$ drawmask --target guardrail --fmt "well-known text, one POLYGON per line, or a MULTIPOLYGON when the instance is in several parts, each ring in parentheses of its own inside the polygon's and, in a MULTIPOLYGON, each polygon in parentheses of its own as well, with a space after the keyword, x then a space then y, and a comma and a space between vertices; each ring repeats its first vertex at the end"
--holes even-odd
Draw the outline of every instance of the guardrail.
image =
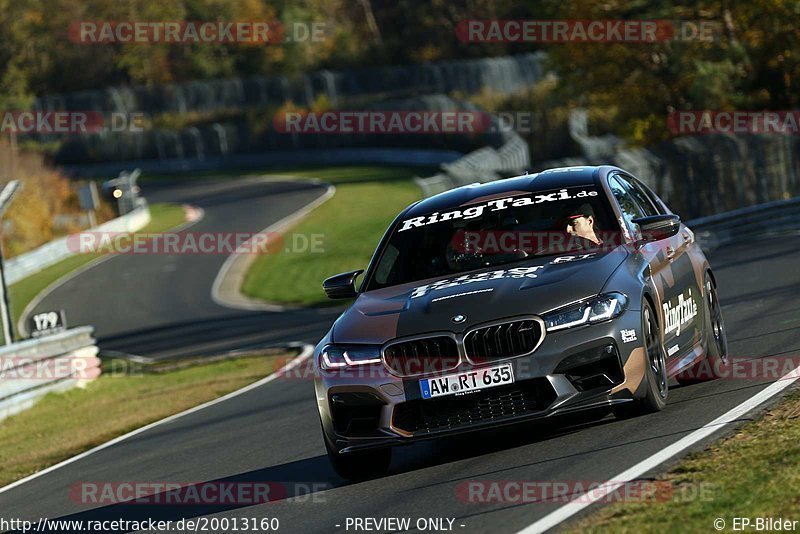
POLYGON ((98 350, 93 334, 93 327, 84 326, 41 338, 22 341, 0 348, 0 420, 28 408, 47 393, 67 390, 98 377, 101 372, 98 350))
POLYGON ((71 175, 83 177, 97 177, 114 175, 134 165, 145 173, 165 174, 170 173, 246 170, 276 166, 287 166, 308 164, 321 165, 359 165, 374 164, 420 166, 435 166, 445 162, 453 161, 462 156, 462 153, 454 150, 385 147, 387 148, 360 148, 314 149, 283 151, 275 151, 257 154, 233 154, 225 156, 207 156, 202 160, 197 159, 177 158, 157 160, 142 160, 74 165, 63 165, 64 170, 71 175))
POLYGON ((797 219, 800 215, 800 197, 790 199, 770 202, 738 209, 685 222, 695 233, 699 242, 704 249, 711 250, 718 247, 737 242, 774 235, 779 235, 791 229, 800 230, 800 223, 797 219))
MULTIPOLYGON (((64 259, 73 255, 76 251, 70 249, 67 236, 49 242, 38 248, 5 261, 5 272, 7 283, 11 285, 64 259)), ((151 218, 149 208, 146 203, 144 205, 123 216, 113 219, 91 230, 94 232, 125 233, 138 231, 149 223, 151 218)))

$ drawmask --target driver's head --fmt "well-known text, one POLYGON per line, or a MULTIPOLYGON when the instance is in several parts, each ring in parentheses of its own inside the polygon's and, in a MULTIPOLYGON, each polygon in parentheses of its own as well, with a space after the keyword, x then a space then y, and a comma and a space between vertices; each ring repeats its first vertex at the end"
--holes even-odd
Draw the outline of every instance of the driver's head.
POLYGON ((577 209, 570 213, 567 217, 567 232, 593 241, 597 240, 594 227, 595 221, 595 215, 592 207, 589 203, 584 203, 577 209))
POLYGON ((481 236, 480 226, 477 224, 467 225, 454 233, 445 251, 445 261, 451 271, 460 271, 464 270, 466 265, 479 260, 481 256, 480 246, 481 236))

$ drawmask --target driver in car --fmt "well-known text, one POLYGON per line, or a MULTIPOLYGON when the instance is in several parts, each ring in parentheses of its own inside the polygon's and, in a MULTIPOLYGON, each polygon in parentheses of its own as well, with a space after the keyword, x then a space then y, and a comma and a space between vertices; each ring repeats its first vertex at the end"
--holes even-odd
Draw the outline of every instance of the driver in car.
POLYGON ((567 232, 571 235, 581 237, 592 242, 597 246, 603 243, 597 236, 598 229, 595 225, 595 215, 592 207, 589 203, 584 203, 576 210, 567 216, 568 223, 567 226, 567 232))

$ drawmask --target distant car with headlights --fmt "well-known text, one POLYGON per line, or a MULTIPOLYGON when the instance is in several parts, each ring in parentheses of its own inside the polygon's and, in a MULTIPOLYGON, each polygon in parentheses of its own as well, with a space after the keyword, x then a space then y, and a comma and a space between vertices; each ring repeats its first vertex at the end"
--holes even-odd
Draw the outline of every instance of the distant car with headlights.
POLYGON ((323 283, 330 298, 355 298, 315 349, 315 389, 325 444, 334 469, 346 479, 382 474, 390 465, 392 446, 453 434, 604 407, 623 417, 661 410, 667 402, 670 376, 689 381, 711 378, 727 357, 727 343, 714 275, 693 234, 653 191, 621 168, 604 166, 562 168, 448 191, 408 206, 392 223, 375 252, 358 290, 355 283, 362 270, 336 275, 323 283), (691 372, 703 364, 711 374, 691 372))

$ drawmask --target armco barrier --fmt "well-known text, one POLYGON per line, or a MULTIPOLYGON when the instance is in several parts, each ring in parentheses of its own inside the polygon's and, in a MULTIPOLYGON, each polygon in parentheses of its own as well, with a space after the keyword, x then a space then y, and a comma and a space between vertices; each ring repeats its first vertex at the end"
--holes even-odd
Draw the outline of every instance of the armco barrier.
POLYGON ((431 167, 458 159, 463 153, 451 150, 392 148, 341 148, 337 149, 317 149, 278 151, 256 154, 232 154, 225 156, 207 156, 204 160, 184 158, 144 160, 67 165, 62 167, 68 174, 83 177, 98 177, 116 175, 134 165, 145 173, 170 173, 245 170, 275 166, 314 165, 367 165, 371 164, 415 166, 431 167))
POLYGON ((337 108, 350 99, 379 95, 394 97, 416 94, 450 93, 475 94, 488 90, 498 94, 514 93, 536 83, 547 74, 545 52, 536 52, 507 56, 406 65, 397 65, 339 70, 321 70, 287 76, 277 75, 197 81, 157 86, 110 87, 100 90, 44 95, 36 100, 33 107, 35 111, 84 110, 124 113, 144 112, 149 115, 168 113, 207 112, 266 108, 279 106, 289 101, 304 107, 313 105, 319 95, 323 95, 337 108))
POLYGON ((686 223, 696 234, 699 243, 708 251, 731 243, 783 234, 790 230, 800 230, 800 223, 797 219, 800 215, 800 197, 786 200, 777 201, 751 206, 688 221, 686 223))
MULTIPOLYGON (((36 249, 5 261, 5 270, 6 280, 9 285, 13 284, 62 260, 74 254, 68 246, 68 238, 64 237, 52 241, 36 249)), ((98 232, 134 232, 139 230, 150 222, 150 213, 149 208, 146 204, 125 215, 105 223, 92 230, 98 232)))
POLYGON ((92 327, 84 326, 49 336, 20 342, 0 348, 0 420, 28 408, 44 395, 50 392, 67 390, 100 375, 100 361, 92 327))
MULTIPOLYGON (((256 125, 248 117, 248 110, 276 109, 289 102, 306 109, 313 109, 319 98, 324 97, 334 109, 357 110, 392 99, 423 98, 433 95, 473 95, 488 91, 495 95, 512 94, 536 84, 547 76, 546 56, 542 51, 508 56, 399 66, 373 67, 335 71, 325 70, 285 77, 281 75, 243 79, 197 81, 154 87, 117 87, 104 90, 56 95, 42 95, 33 106, 34 111, 92 111, 101 113, 110 121, 110 113, 157 115, 165 113, 203 113, 218 118, 181 129, 148 128, 138 131, 131 130, 78 134, 63 138, 54 160, 59 166, 142 161, 168 162, 172 165, 181 160, 191 161, 190 165, 208 165, 208 157, 280 153, 290 150, 365 148, 433 148, 466 152, 482 146, 469 136, 457 135, 423 136, 415 135, 350 134, 341 132, 336 135, 299 134, 285 135, 267 124, 256 125)), ((31 138, 46 142, 59 136, 49 134, 27 134, 31 138)))

